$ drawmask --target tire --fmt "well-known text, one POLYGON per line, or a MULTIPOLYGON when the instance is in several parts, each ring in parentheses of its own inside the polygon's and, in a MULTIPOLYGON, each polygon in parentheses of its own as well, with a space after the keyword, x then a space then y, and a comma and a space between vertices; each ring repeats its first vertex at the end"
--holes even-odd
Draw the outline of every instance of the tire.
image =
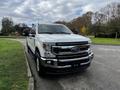
POLYGON ((39 51, 35 51, 35 57, 36 69, 38 73, 38 75, 43 76, 45 74, 44 69, 44 68, 41 64, 40 59, 40 55, 39 51))
POLYGON ((30 50, 29 47, 27 45, 27 51, 29 54, 30 50))
POLYGON ((27 43, 26 45, 28 54, 30 51, 30 49, 27 43))

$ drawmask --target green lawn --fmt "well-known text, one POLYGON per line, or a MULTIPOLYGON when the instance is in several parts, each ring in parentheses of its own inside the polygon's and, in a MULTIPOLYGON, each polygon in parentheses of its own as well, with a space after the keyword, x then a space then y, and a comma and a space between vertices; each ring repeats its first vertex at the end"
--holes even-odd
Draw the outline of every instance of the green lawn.
POLYGON ((27 90, 28 86, 28 80, 26 68, 26 63, 24 54, 22 45, 19 42, 10 40, 8 39, 4 39, 0 38, 0 90, 27 90))
POLYGON ((120 45, 120 39, 116 39, 108 38, 98 38, 90 37, 93 43, 93 44, 97 44, 110 45, 120 45))

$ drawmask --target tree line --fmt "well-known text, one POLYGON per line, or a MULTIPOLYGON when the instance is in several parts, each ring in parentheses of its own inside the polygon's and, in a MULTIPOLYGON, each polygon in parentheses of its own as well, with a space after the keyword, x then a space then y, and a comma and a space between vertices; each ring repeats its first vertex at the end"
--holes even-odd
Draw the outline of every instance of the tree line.
POLYGON ((76 32, 83 35, 94 35, 96 37, 116 38, 120 38, 120 3, 115 2, 110 4, 109 4, 106 6, 100 9, 100 10, 96 12, 92 12, 90 11, 77 18, 74 19, 68 22, 64 21, 57 21, 54 23, 60 23, 64 24, 70 28, 75 34, 76 32))
MULTIPOLYGON (((82 35, 94 35, 96 37, 101 37, 120 38, 120 3, 119 3, 116 2, 112 3, 100 9, 99 11, 95 12, 90 12, 92 11, 87 12, 81 16, 74 19, 68 22, 66 21, 57 21, 53 23, 58 23, 63 24, 69 27, 74 33, 78 33, 82 35)), ((28 25, 23 23, 15 24, 15 26, 12 19, 8 17, 4 17, 2 20, 2 29, 1 31, 2 35, 10 35, 14 34, 23 35, 26 30, 31 29, 27 26, 28 25)))
POLYGON ((96 37, 109 37, 113 38, 113 37, 117 38, 120 37, 120 3, 112 3, 103 8, 98 12, 96 12, 93 16, 93 18, 95 22, 94 23, 91 27, 91 31, 95 36, 96 37))
POLYGON ((11 19, 13 18, 7 17, 3 17, 2 22, 1 36, 2 35, 6 36, 11 35, 19 35, 17 36, 21 35, 25 35, 26 30, 30 29, 31 28, 26 25, 28 24, 22 23, 14 24, 13 20, 11 19))

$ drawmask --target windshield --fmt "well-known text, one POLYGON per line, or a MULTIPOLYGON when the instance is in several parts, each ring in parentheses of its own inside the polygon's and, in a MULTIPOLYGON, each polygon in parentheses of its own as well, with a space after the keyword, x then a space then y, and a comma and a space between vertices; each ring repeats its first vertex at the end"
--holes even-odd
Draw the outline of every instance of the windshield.
POLYGON ((69 30, 66 26, 62 25, 50 25, 40 24, 38 28, 38 33, 41 34, 71 34, 73 32, 69 30))

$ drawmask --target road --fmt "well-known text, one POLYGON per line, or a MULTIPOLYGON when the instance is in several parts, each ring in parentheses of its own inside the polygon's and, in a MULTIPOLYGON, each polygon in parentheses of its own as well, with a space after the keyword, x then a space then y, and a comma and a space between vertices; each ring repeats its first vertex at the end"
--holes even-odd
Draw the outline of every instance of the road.
POLYGON ((97 45, 93 45, 92 48, 94 52, 95 56, 89 69, 85 72, 72 74, 68 75, 58 76, 49 76, 42 78, 44 77, 39 77, 36 71, 34 62, 31 55, 29 54, 28 53, 29 61, 30 65, 33 73, 33 75, 35 79, 35 90, 120 90, 120 46, 111 46, 97 45))

